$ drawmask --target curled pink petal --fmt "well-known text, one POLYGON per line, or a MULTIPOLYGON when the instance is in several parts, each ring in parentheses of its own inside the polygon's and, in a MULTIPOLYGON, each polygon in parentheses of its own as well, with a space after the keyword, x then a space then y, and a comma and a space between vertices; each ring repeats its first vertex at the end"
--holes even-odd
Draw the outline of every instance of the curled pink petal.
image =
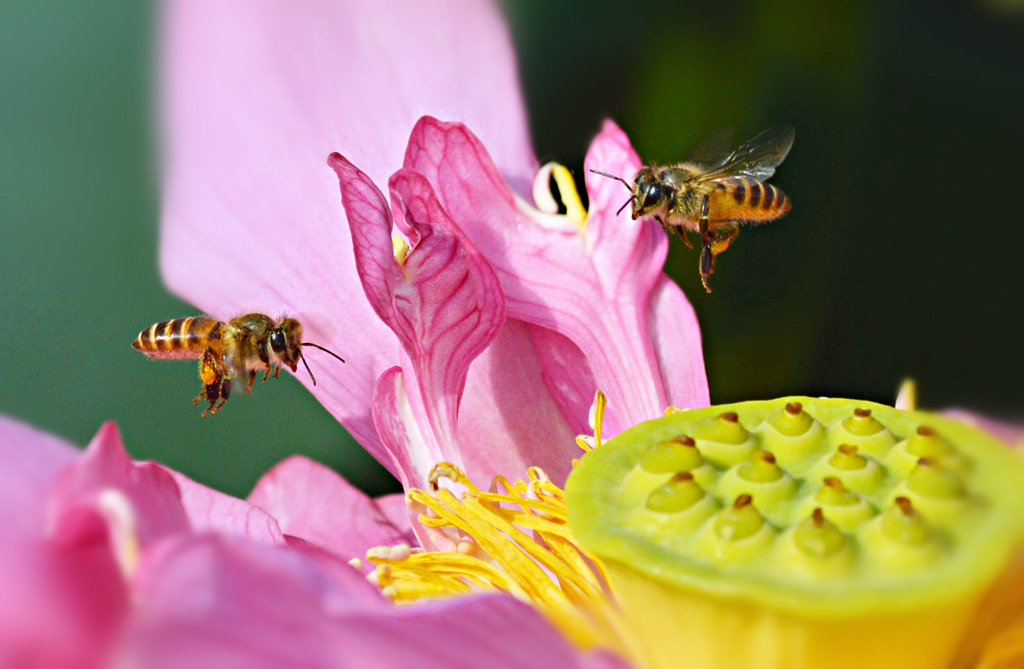
POLYGON ((162 93, 164 168, 161 255, 161 270, 170 290, 222 320, 253 310, 277 316, 287 313, 303 321, 306 338, 340 353, 348 363, 323 365, 312 392, 366 448, 380 450, 368 406, 378 376, 398 360, 398 346, 363 298, 355 268, 351 239, 337 200, 337 182, 323 161, 331 151, 343 151, 381 184, 401 164, 406 134, 422 114, 434 114, 471 123, 489 144, 503 173, 526 192, 536 163, 531 150, 510 41, 501 16, 491 3, 453 0, 426 3, 310 1, 295 5, 267 0, 228 0, 212 3, 199 0, 165 2, 161 25, 163 32, 162 93))
POLYGON ((294 456, 283 461, 262 476, 247 501, 269 512, 276 520, 285 534, 302 539, 321 548, 345 561, 355 558, 363 559, 368 549, 377 546, 404 543, 411 544, 414 540, 404 514, 397 525, 376 502, 354 487, 328 467, 300 456, 294 456))
MULTIPOLYGON (((497 279, 487 262, 477 252, 439 204, 427 180, 412 170, 400 170, 389 181, 396 225, 410 242, 404 261, 396 260, 392 243, 392 217, 381 194, 365 175, 341 155, 333 154, 329 161, 338 174, 344 205, 352 232, 357 264, 366 295, 377 314, 397 336, 403 347, 403 387, 414 413, 421 418, 421 437, 429 442, 424 446, 439 459, 458 461, 457 441, 458 409, 470 363, 491 343, 504 321, 504 304, 497 279)), ((421 478, 429 471, 424 469, 415 475, 421 478)))
POLYGON ((381 441, 383 457, 377 457, 399 480, 407 491, 410 486, 423 487, 426 481, 426 474, 435 463, 443 459, 435 441, 427 439, 420 430, 420 425, 424 424, 422 413, 414 410, 407 395, 403 372, 400 367, 393 367, 381 375, 374 392, 372 413, 375 425, 381 441))
POLYGON ((120 532, 130 533, 132 540, 143 546, 165 536, 188 531, 189 522, 181 503, 180 491, 170 472, 156 463, 134 463, 125 452, 119 432, 112 421, 102 426, 80 459, 57 475, 48 500, 48 513, 51 539, 61 544, 88 543, 111 532, 111 540, 116 541, 120 532))
POLYGON ((96 536, 96 540, 57 545, 46 536, 46 499, 59 472, 74 465, 81 452, 57 438, 0 415, 0 599, 0 667, 76 668, 98 665, 128 604, 128 591, 105 536, 96 536))
MULTIPOLYGON (((663 231, 651 220, 632 221, 628 215, 615 216, 624 196, 621 184, 588 174, 591 207, 585 230, 557 229, 536 223, 506 185, 480 142, 464 125, 423 118, 413 131, 406 157, 406 166, 421 171, 432 183, 444 207, 493 266, 505 293, 508 315, 561 333, 576 345, 588 361, 596 383, 609 396, 608 427, 611 432, 661 414, 668 403, 690 408, 708 403, 703 376, 670 386, 679 396, 669 396, 663 377, 674 374, 692 374, 694 369, 703 369, 696 331, 688 332, 681 339, 689 345, 683 370, 661 368, 661 362, 677 363, 681 356, 659 356, 649 329, 651 295, 662 276, 661 269, 668 245, 663 231)), ((640 164, 621 129, 608 122, 592 145, 585 167, 615 174, 633 174, 640 164)), ((681 294, 661 305, 678 309, 680 313, 661 317, 693 330, 697 325, 681 294)), ((578 422, 579 407, 569 422, 578 422)))
POLYGON ((269 547, 209 537, 178 541, 154 556, 138 583, 140 607, 126 633, 126 648, 118 659, 128 665, 157 669, 188 666, 268 668, 291 667, 320 668, 353 667, 448 669, 487 667, 511 669, 537 665, 572 668, 625 666, 606 656, 592 657, 579 654, 534 608, 507 595, 470 596, 399 607, 375 603, 337 585, 301 556, 269 547))

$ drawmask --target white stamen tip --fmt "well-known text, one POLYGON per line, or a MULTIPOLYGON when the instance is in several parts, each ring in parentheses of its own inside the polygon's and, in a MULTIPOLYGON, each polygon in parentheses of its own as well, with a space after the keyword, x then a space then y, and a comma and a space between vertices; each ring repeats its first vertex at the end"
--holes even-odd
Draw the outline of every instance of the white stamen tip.
POLYGON ((362 559, 357 558, 352 559, 347 562, 350 566, 357 570, 361 570, 363 565, 362 559))
POLYGON ((913 379, 905 379, 900 386, 894 406, 897 409, 911 411, 916 410, 917 400, 917 393, 916 384, 913 379))
POLYGON ((395 560, 399 560, 397 561, 408 559, 411 554, 411 547, 407 544, 398 544, 390 548, 388 559, 395 560))
POLYGON ((463 540, 458 543, 457 548, 457 552, 463 555, 471 555, 475 550, 476 546, 475 542, 468 540, 463 540))
POLYGON ((137 565, 141 551, 137 528, 136 515, 131 502, 126 495, 119 490, 112 488, 108 488, 101 491, 98 500, 98 507, 100 511, 107 520, 111 531, 110 538, 114 554, 122 573, 126 579, 132 576, 137 565))
POLYGON ((549 162, 542 166, 534 180, 533 187, 533 195, 535 206, 541 211, 550 214, 557 214, 559 211, 559 207, 552 194, 550 183, 552 172, 557 163, 549 162))

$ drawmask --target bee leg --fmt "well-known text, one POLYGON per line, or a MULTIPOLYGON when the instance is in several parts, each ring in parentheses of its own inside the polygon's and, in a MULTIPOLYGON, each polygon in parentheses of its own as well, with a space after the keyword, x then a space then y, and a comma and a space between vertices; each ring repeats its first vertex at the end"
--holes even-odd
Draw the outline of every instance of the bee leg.
POLYGON ((711 293, 712 291, 708 283, 708 279, 713 272, 713 257, 710 245, 705 245, 702 249, 700 264, 700 273, 703 286, 708 293, 711 293))
POLYGON ((212 413, 216 414, 217 411, 224 406, 230 397, 232 384, 230 378, 225 375, 222 379, 219 388, 220 403, 215 407, 211 406, 212 413))
POLYGON ((273 365, 268 365, 263 376, 262 381, 266 382, 270 375, 273 369, 273 365))
POLYGON ((712 258, 728 249, 738 236, 740 229, 739 223, 734 222, 728 222, 716 230, 714 234, 714 240, 711 245, 712 258))
POLYGON ((689 249, 693 249, 693 245, 688 236, 688 232, 686 228, 682 226, 676 226, 675 231, 689 249))
POLYGON ((278 366, 276 366, 274 372, 274 378, 277 379, 278 379, 280 371, 280 367, 278 366))
POLYGON ((699 221, 699 231, 701 236, 702 246, 702 251, 700 261, 700 274, 703 286, 708 293, 712 292, 707 280, 713 272, 714 256, 711 248, 715 238, 715 234, 710 229, 708 218, 709 208, 709 196, 705 195, 701 207, 701 213, 699 221))
POLYGON ((249 370, 248 375, 248 379, 247 384, 245 390, 246 393, 250 393, 255 380, 258 373, 254 370, 249 370))
POLYGON ((216 413, 215 405, 220 398, 222 385, 226 382, 227 374, 222 357, 218 356, 212 349, 206 348, 199 364, 199 373, 200 379, 203 384, 200 395, 193 400, 193 404, 197 404, 202 400, 209 401, 209 406, 201 413, 204 418, 208 412, 216 413))

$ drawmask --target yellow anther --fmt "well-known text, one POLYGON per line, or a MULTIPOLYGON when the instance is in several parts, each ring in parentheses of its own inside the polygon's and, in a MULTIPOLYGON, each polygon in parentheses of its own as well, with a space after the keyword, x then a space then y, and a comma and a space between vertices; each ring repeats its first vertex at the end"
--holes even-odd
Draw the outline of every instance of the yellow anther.
POLYGON ((400 266, 404 266, 405 261, 408 254, 409 248, 407 242, 397 235, 392 235, 393 253, 396 260, 400 266))

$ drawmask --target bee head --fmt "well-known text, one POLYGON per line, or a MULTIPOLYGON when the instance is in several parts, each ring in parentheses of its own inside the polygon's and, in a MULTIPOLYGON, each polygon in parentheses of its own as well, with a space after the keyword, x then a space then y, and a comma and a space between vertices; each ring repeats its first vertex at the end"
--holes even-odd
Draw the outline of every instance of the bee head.
POLYGON ((633 185, 632 216, 634 220, 651 213, 666 204, 670 195, 669 188, 657 178, 652 167, 644 167, 638 172, 633 185))
POLYGON ((289 367, 294 373, 297 369, 298 361, 302 358, 301 349, 302 341, 302 326, 297 320, 290 318, 285 318, 271 331, 269 339, 270 346, 276 358, 283 364, 289 367))

